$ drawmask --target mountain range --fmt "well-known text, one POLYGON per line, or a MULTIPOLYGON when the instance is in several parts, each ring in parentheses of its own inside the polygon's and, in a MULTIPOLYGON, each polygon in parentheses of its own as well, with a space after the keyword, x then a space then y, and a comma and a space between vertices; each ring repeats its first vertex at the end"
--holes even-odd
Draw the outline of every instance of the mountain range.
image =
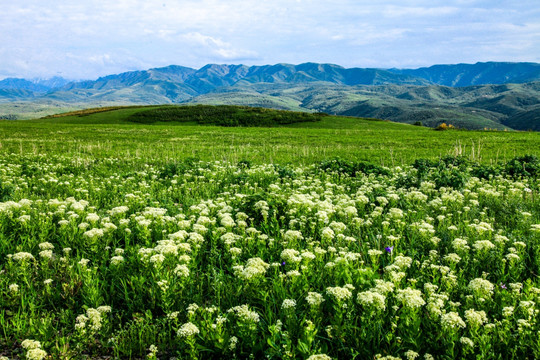
POLYGON ((378 118, 410 123, 420 122, 428 126, 435 126, 445 121, 459 127, 475 129, 484 128, 529 130, 540 130, 540 63, 526 63, 486 62, 473 64, 439 65, 416 69, 345 68, 339 65, 310 63, 296 65, 284 64, 258 66, 210 64, 198 69, 174 65, 165 67, 106 76, 92 81, 69 82, 61 78, 46 80, 5 79, 0 82, 0 117, 8 118, 41 116, 40 106, 50 112, 84 107, 125 104, 159 104, 182 103, 229 104, 260 106, 283 109, 378 118), (25 113, 25 106, 32 110, 25 113))

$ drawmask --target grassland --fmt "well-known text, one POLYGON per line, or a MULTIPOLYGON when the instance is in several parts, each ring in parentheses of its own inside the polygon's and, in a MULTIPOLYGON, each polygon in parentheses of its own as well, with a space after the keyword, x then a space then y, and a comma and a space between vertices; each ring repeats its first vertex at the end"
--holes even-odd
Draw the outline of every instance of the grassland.
MULTIPOLYGON (((300 120, 255 127, 201 125, 198 118, 181 118, 174 107, 132 107, 85 110, 47 119, 0 122, 0 359, 247 359, 327 360, 344 359, 523 359, 540 357, 540 210, 539 195, 540 161, 532 155, 539 155, 539 134, 530 132, 442 131, 378 120, 275 112, 276 119, 300 120), (161 113, 158 123, 133 122, 142 113, 161 113)), ((239 108, 231 113, 243 121, 252 114, 239 108)), ((268 109, 257 125, 267 125, 268 109)), ((228 119, 214 124, 232 125, 228 119)))
POLYGON ((527 154, 540 155, 540 134, 531 132, 471 131, 434 131, 433 129, 370 119, 330 116, 315 122, 305 122, 269 127, 225 127, 177 122, 159 122, 151 124, 132 123, 126 120, 138 112, 161 107, 130 107, 111 111, 92 113, 83 117, 73 113, 68 116, 27 121, 0 121, 0 152, 21 154, 60 153, 72 156, 99 158, 112 156, 137 161, 142 159, 154 163, 161 163, 188 157, 195 157, 205 161, 222 160, 234 162, 245 159, 255 163, 275 163, 308 164, 335 157, 368 161, 382 165, 399 165, 410 164, 417 158, 435 159, 445 155, 463 155, 480 162, 491 163, 508 160, 516 156, 527 154))

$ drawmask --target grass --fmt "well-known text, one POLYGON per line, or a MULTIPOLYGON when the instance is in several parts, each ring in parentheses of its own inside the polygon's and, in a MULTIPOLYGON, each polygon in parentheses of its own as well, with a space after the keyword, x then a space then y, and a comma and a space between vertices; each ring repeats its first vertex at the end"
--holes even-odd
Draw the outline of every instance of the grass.
POLYGON ((540 302, 540 208, 538 193, 540 162, 534 155, 539 155, 539 134, 522 132, 441 131, 371 119, 326 116, 317 121, 267 127, 223 127, 178 122, 142 124, 125 121, 137 113, 163 107, 92 110, 51 119, 0 122, 0 359, 142 359, 300 359, 304 360, 437 358, 442 359, 539 358, 540 302))
POLYGON ((244 159, 257 163, 275 163, 308 164, 335 157, 368 161, 382 165, 399 165, 410 164, 419 157, 435 159, 445 155, 462 155, 483 163, 506 161, 514 157, 527 154, 540 155, 540 135, 532 132, 468 131, 446 131, 440 132, 427 128, 371 119, 332 116, 324 117, 319 121, 290 124, 277 127, 225 127, 179 123, 134 124, 125 120, 139 111, 157 109, 161 107, 129 107, 118 110, 96 113, 84 116, 72 115, 50 119, 22 121, 0 121, 0 153, 36 154, 41 153, 59 153, 82 157, 120 157, 137 161, 141 159, 155 163, 167 162, 173 159, 195 157, 205 161, 224 160, 235 162, 244 159))

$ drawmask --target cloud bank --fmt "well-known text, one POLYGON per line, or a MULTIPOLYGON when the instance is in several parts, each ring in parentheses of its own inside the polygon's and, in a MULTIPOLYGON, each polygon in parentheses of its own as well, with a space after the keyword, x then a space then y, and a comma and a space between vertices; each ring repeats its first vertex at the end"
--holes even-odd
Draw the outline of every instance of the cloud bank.
POLYGON ((280 62, 297 63, 309 61, 334 63, 349 67, 416 67, 442 63, 471 63, 479 61, 525 61, 540 62, 540 10, 534 1, 505 2, 501 1, 465 0, 450 1, 392 0, 373 1, 337 0, 331 2, 319 0, 276 0, 269 2, 249 0, 200 0, 119 0, 114 2, 93 0, 67 1, 18 0, 4 5, 0 17, 0 77, 47 77, 58 75, 73 79, 90 79, 112 73, 176 64, 198 68, 207 63, 275 64, 280 62))

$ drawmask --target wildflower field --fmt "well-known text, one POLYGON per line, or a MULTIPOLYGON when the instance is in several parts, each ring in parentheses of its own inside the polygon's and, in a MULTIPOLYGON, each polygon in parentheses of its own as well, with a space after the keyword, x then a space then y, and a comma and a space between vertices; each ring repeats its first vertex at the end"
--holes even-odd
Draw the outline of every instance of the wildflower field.
POLYGON ((540 357, 539 325, 540 265, 539 134, 530 132, 498 132, 440 131, 380 121, 329 116, 315 122, 289 124, 285 127, 232 128, 187 124, 133 124, 124 120, 138 109, 130 108, 45 120, 0 122, 0 360, 13 359, 401 359, 532 359, 540 357))
POLYGON ((455 359, 532 359, 540 357, 539 321, 540 299, 540 209, 539 190, 540 162, 535 156, 521 156, 497 165, 481 165, 461 157, 449 156, 436 160, 417 160, 410 165, 390 168, 360 161, 334 159, 317 161, 307 165, 252 164, 248 161, 233 162, 186 159, 156 163, 111 157, 80 158, 58 154, 34 155, 4 153, 0 159, 0 358, 5 359, 174 359, 455 359))

